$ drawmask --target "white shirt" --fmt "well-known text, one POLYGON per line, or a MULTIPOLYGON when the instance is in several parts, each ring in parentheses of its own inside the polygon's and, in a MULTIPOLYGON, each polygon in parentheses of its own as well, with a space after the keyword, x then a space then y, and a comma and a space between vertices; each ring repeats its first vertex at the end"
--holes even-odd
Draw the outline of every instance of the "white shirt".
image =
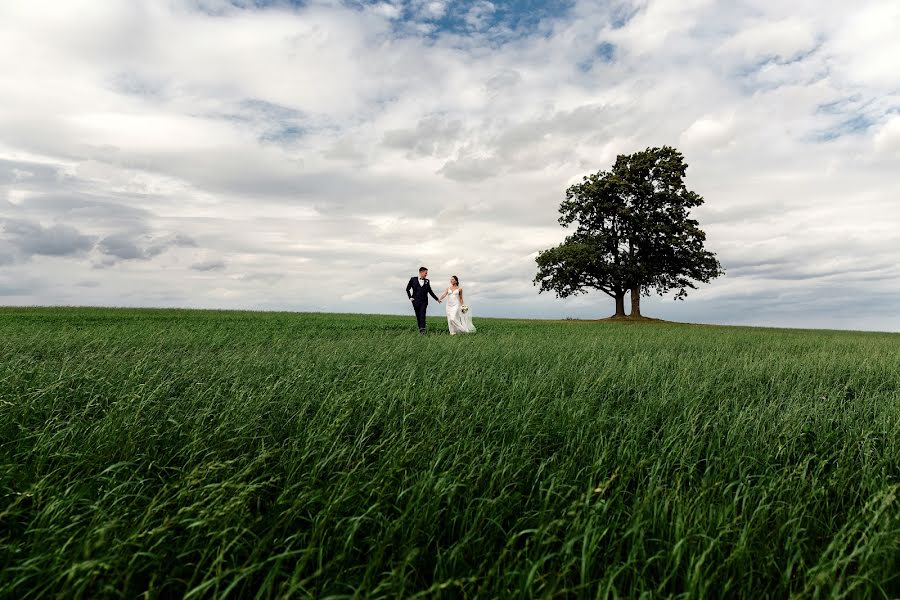
POLYGON ((420 278, 418 280, 420 287, 424 287, 424 279, 420 278))

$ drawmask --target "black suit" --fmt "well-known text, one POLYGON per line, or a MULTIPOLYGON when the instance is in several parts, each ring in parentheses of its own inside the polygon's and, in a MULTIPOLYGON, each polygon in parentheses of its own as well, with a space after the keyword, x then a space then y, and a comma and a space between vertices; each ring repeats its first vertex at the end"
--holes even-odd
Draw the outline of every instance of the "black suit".
POLYGON ((419 331, 424 334, 426 327, 426 314, 428 303, 428 297, 429 293, 435 300, 439 300, 432 290, 428 279, 424 279, 424 285, 420 285, 418 278, 414 276, 410 280, 406 288, 407 295, 412 301, 417 320, 419 331))

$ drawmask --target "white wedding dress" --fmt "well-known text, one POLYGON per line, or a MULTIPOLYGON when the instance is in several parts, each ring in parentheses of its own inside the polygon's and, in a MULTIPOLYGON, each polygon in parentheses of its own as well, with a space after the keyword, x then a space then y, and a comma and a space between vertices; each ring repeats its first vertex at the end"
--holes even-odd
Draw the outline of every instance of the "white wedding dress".
POLYGON ((460 333, 473 333, 477 330, 472 323, 471 312, 463 313, 461 309, 461 305, 459 301, 459 289, 451 291, 448 287, 446 299, 446 312, 448 323, 448 327, 451 334, 460 333))

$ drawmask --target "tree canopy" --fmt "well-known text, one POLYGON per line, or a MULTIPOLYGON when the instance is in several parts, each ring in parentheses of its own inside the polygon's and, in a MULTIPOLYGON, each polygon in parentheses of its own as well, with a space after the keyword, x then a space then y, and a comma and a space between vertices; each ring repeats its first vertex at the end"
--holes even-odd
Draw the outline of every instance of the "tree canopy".
POLYGON ((551 291, 561 298, 597 289, 612 297, 616 304, 615 316, 624 317, 624 294, 630 290, 632 297, 632 317, 640 317, 640 297, 654 290, 661 295, 674 291, 676 300, 686 297, 688 289, 696 289, 696 282, 707 283, 724 272, 715 255, 704 248, 706 236, 695 219, 690 218, 690 210, 703 204, 703 197, 687 188, 684 181, 687 166, 681 153, 671 147, 666 146, 618 156, 612 168, 585 176, 580 183, 570 186, 560 207, 560 225, 575 230, 559 246, 540 252, 536 259, 538 270, 535 280, 541 292, 551 291))

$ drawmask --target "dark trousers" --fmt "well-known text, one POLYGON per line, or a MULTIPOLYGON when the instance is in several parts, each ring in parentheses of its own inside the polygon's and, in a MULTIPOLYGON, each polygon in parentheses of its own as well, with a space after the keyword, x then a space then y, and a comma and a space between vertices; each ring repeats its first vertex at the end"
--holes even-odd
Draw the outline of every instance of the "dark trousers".
POLYGON ((413 301, 413 305, 418 325, 419 331, 423 333, 426 329, 426 318, 427 302, 413 301))

